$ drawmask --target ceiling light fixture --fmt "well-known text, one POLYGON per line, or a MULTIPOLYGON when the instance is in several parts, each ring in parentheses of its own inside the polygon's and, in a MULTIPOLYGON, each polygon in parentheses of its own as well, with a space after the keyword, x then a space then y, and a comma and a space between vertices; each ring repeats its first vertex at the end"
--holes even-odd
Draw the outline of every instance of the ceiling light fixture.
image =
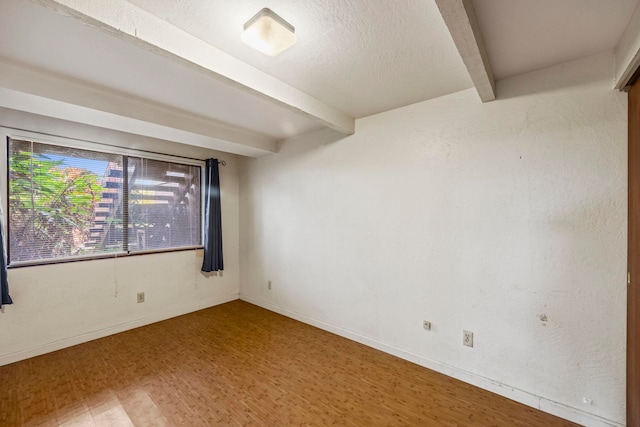
POLYGON ((263 53, 270 56, 275 56, 292 46, 296 41, 295 28, 268 8, 262 8, 257 14, 244 24, 244 31, 241 38, 246 44, 263 53))

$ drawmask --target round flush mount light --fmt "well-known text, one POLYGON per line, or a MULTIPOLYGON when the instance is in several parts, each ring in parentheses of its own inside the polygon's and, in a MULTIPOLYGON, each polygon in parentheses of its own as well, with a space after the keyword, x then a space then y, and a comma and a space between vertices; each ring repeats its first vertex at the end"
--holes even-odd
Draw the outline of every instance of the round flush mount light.
POLYGON ((264 8, 244 24, 244 31, 241 37, 242 41, 257 50, 269 56, 275 56, 292 46, 296 41, 295 29, 294 27, 268 8, 264 8))

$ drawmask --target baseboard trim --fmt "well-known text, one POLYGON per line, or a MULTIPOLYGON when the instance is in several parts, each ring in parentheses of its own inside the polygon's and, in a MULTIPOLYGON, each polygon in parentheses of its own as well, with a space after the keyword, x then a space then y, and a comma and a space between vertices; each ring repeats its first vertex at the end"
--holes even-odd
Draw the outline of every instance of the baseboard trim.
POLYGON ((529 392, 512 387, 508 385, 456 367, 420 356, 330 324, 272 304, 267 302, 241 293, 240 299, 266 309, 327 331, 395 356, 456 379, 502 396, 523 404, 588 427, 625 427, 624 424, 609 420, 573 407, 538 396, 529 392))
POLYGON ((174 308, 165 312, 129 321, 76 336, 71 337, 49 343, 28 349, 3 355, 0 356, 0 366, 5 365, 23 360, 83 343, 150 324, 218 305, 239 299, 239 293, 234 293, 226 296, 213 298, 201 301, 196 304, 174 308))

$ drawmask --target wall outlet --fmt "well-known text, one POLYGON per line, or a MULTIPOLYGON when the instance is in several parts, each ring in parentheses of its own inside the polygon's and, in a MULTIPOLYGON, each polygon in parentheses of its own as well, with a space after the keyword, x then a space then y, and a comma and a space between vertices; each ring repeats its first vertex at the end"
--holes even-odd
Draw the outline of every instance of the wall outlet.
POLYGON ((423 323, 423 328, 426 330, 431 330, 431 322, 426 320, 424 320, 423 323))
POLYGON ((140 292, 138 293, 137 294, 137 303, 143 303, 145 300, 145 294, 144 292, 140 292))
POLYGON ((269 280, 267 286, 268 284, 268 290, 271 290, 272 288, 272 284, 271 280, 269 280))
POLYGON ((463 344, 464 346, 473 347, 473 332, 463 330, 463 344))

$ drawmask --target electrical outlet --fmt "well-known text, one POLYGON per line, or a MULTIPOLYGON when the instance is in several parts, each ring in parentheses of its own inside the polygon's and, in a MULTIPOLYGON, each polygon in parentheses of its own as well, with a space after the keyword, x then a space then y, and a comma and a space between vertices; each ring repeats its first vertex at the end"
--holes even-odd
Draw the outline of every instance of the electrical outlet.
POLYGON ((424 320, 423 323, 423 328, 426 330, 430 330, 431 328, 431 322, 430 322, 426 320, 424 320))
POLYGON ((463 344, 464 346, 473 347, 473 332, 463 330, 463 344))
POLYGON ((145 294, 144 292, 140 292, 138 293, 137 294, 137 303, 143 303, 145 300, 145 294))
POLYGON ((268 290, 271 290, 272 288, 272 283, 270 279, 268 282, 268 290))

